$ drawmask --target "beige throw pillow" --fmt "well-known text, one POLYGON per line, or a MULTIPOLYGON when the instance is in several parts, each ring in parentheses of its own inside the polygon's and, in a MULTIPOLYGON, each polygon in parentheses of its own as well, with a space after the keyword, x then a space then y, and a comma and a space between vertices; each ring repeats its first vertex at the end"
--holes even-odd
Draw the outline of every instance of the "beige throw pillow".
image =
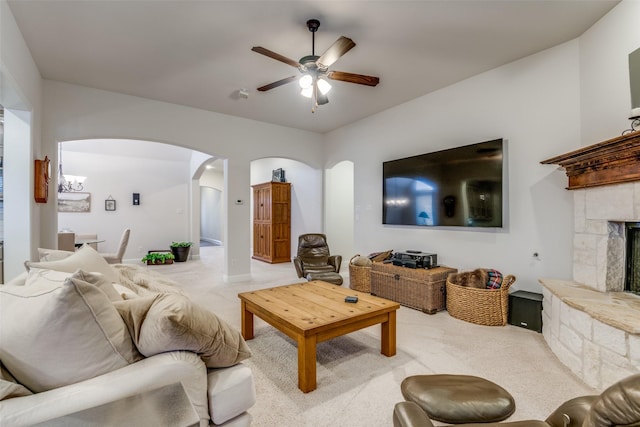
POLYGON ((64 259, 74 254, 76 252, 62 250, 42 248, 38 248, 39 261, 55 261, 64 259))
POLYGON ((0 286, 0 360, 17 381, 34 392, 40 392, 85 380, 123 367, 142 358, 134 345, 124 322, 106 295, 95 286, 73 276, 68 278, 61 284, 53 284, 48 281, 35 282, 27 286, 0 286))
POLYGON ((106 279, 112 283, 117 281, 117 277, 115 272, 102 256, 94 249, 87 245, 85 245, 77 251, 65 258, 53 261, 47 261, 37 262, 29 261, 25 262, 25 267, 29 270, 33 268, 47 269, 72 273, 79 269, 89 272, 97 272, 103 274, 106 279))
POLYGON ((111 283, 100 273, 94 273, 78 270, 73 273, 64 272, 53 270, 48 270, 36 268, 31 268, 24 286, 31 285, 35 283, 48 283, 52 285, 62 286, 65 280, 70 277, 74 277, 94 285, 106 294, 110 301, 119 301, 122 299, 111 283))
POLYGON ((250 357, 251 353, 241 334, 209 310, 192 302, 188 297, 178 294, 163 293, 155 296, 143 297, 114 303, 128 327, 139 351, 147 357, 164 352, 178 350, 192 351, 200 355, 207 367, 214 368, 228 367, 250 357))
POLYGON ((27 396, 33 394, 27 388, 20 384, 16 382, 15 378, 7 371, 0 362, 0 400, 8 399, 16 397, 27 396))

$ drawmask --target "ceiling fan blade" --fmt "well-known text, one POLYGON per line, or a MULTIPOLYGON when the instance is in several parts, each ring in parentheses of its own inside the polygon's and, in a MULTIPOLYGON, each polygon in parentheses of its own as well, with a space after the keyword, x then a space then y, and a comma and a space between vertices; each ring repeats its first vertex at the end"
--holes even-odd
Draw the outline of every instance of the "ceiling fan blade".
POLYGON ((342 81, 364 85, 371 86, 376 86, 379 82, 379 78, 377 77, 338 71, 331 71, 326 74, 329 79, 342 81))
POLYGON ((356 45, 352 40, 346 37, 342 36, 320 56, 316 62, 321 67, 329 67, 343 55, 351 49, 356 45))
POLYGON ((267 56, 271 58, 292 66, 296 68, 300 68, 300 64, 298 62, 277 53, 267 49, 259 46, 254 46, 251 50, 257 53, 267 56))
POLYGON ((265 85, 256 89, 259 91, 265 91, 278 87, 296 80, 299 76, 291 76, 284 79, 265 85))

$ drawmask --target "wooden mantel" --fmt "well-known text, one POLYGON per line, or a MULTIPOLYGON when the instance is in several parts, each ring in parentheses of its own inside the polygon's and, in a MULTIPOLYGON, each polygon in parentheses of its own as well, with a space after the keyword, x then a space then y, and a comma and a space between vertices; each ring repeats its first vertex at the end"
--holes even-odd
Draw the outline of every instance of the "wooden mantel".
POLYGON ((567 188, 569 190, 635 181, 640 181, 640 131, 636 131, 621 136, 542 161, 541 164, 557 164, 565 169, 569 183, 567 188))

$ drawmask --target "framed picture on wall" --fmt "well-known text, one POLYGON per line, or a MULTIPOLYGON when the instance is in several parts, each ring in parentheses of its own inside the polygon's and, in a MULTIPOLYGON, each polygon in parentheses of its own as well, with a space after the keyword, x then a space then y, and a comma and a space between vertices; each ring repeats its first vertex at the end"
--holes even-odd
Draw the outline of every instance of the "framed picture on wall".
POLYGON ((105 202, 105 211, 115 211, 116 209, 116 201, 113 199, 106 199, 105 202))
POLYGON ((71 213, 86 213, 90 212, 91 204, 91 193, 85 192, 64 192, 62 193, 58 193, 58 212, 71 213))
POLYGON ((281 168, 272 171, 272 182, 286 182, 285 175, 285 171, 281 168))

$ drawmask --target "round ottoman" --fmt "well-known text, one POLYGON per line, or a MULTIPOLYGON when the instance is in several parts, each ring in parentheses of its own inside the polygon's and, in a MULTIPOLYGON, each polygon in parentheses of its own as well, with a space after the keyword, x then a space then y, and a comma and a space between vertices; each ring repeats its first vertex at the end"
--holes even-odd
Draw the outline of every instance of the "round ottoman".
POLYGON ((442 375, 418 375, 405 378, 401 385, 401 390, 405 400, 417 403, 431 419, 442 422, 455 424, 464 423, 480 423, 501 421, 512 415, 515 410, 515 403, 513 398, 506 390, 494 383, 485 379, 473 376, 440 374, 442 375))
POLYGON ((309 281, 314 280, 318 280, 328 282, 337 285, 342 285, 343 279, 341 275, 335 272, 313 272, 307 274, 306 279, 309 281))

